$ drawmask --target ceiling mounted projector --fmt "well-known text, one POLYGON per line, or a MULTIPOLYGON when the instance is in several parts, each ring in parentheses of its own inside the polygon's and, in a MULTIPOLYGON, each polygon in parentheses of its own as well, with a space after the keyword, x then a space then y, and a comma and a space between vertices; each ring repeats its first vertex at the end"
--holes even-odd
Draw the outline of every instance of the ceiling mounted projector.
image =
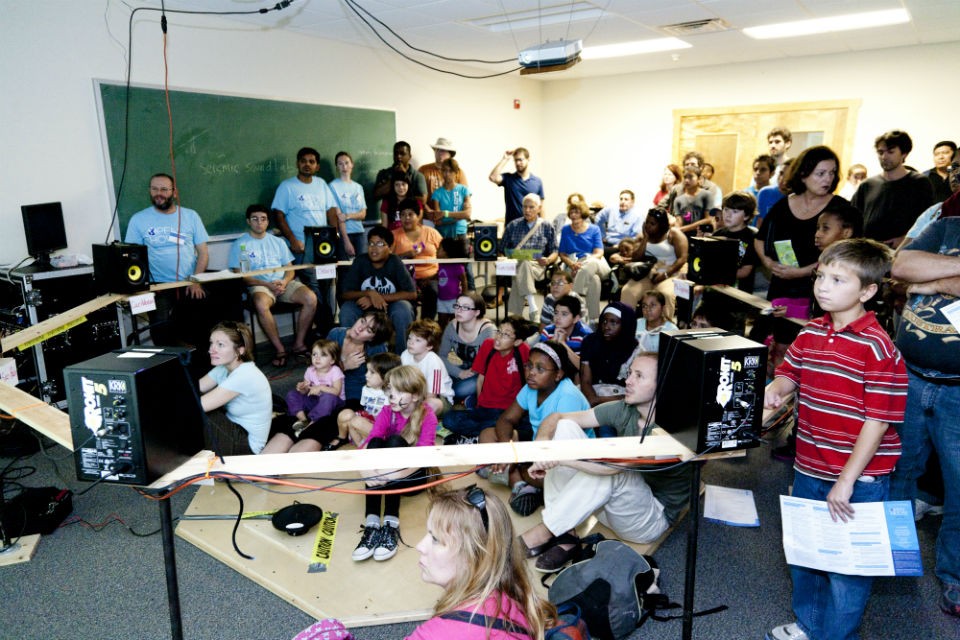
POLYGON ((582 40, 560 40, 553 42, 548 42, 525 49, 520 52, 518 58, 519 64, 525 68, 548 67, 562 65, 568 65, 578 60, 582 51, 582 40))

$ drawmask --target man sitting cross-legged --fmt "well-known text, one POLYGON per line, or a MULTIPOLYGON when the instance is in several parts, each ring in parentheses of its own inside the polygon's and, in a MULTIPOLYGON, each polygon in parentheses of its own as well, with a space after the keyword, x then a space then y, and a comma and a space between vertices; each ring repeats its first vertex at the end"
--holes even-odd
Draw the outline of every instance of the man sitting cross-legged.
MULTIPOLYGON (((306 336, 311 327, 317 306, 317 298, 312 290, 295 278, 296 271, 278 271, 269 273, 243 277, 258 316, 259 323, 276 351, 272 365, 282 367, 286 362, 286 351, 280 339, 276 321, 271 310, 277 301, 301 305, 292 349, 294 354, 307 353, 306 336)), ((286 243, 280 238, 267 232, 270 222, 270 211, 265 205, 254 204, 247 207, 246 218, 249 231, 233 241, 228 259, 228 266, 235 271, 240 271, 243 263, 252 271, 293 265, 294 258, 286 243)))
MULTIPOLYGON (((528 557, 538 556, 535 569, 542 572, 556 572, 572 557, 577 541, 575 528, 595 513, 601 523, 613 530, 619 537, 630 542, 645 543, 655 540, 675 521, 688 502, 691 465, 682 465, 673 469, 644 474, 639 471, 642 467, 626 470, 588 461, 569 460, 536 462, 529 469, 530 476, 544 478, 544 506, 541 523, 521 535, 528 557)), ((640 435, 648 421, 652 424, 651 412, 657 385, 657 353, 641 353, 631 362, 624 399, 605 403, 588 410, 550 416, 541 423, 536 440, 582 439, 587 437, 583 430, 605 425, 615 428, 619 437, 640 435)))

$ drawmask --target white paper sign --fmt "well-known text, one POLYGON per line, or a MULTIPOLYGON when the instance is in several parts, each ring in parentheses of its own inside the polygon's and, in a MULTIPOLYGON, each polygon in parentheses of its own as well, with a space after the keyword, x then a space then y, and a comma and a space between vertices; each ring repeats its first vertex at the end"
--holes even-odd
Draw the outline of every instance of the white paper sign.
POLYGON ((923 576, 921 559, 912 508, 909 501, 854 503, 855 514, 853 519, 846 522, 832 520, 826 502, 790 497, 780 495, 784 550, 788 564, 848 575, 881 576, 923 576))
POLYGON ((515 276, 517 268, 517 260, 498 260, 496 263, 495 272, 497 276, 515 276))
POLYGON ((691 299, 691 282, 677 278, 674 281, 674 292, 676 297, 687 299, 691 299))
POLYGON ((317 280, 336 279, 336 269, 337 265, 334 263, 315 265, 315 272, 317 280))
POLYGON ((135 315, 156 310, 155 295, 153 292, 149 292, 129 297, 128 300, 132 314, 135 315))
POLYGON ((759 527, 760 523, 752 491, 745 489, 737 489, 707 484, 706 489, 705 504, 703 516, 708 520, 733 526, 750 527, 759 527))
POLYGON ((960 299, 942 308, 941 312, 955 328, 960 333, 960 299))

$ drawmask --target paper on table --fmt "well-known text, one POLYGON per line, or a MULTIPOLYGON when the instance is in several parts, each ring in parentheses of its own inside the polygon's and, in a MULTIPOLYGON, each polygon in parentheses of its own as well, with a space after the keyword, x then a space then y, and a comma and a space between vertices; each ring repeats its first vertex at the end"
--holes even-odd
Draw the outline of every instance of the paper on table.
POLYGON ((790 497, 780 495, 783 530, 783 544, 788 564, 849 575, 882 576, 923 576, 921 559, 912 508, 909 501, 855 503, 855 518, 846 522, 832 520, 826 502, 790 497))
POLYGON ((733 526, 750 527, 759 527, 760 523, 752 491, 744 489, 735 489, 707 484, 706 489, 704 519, 733 526))

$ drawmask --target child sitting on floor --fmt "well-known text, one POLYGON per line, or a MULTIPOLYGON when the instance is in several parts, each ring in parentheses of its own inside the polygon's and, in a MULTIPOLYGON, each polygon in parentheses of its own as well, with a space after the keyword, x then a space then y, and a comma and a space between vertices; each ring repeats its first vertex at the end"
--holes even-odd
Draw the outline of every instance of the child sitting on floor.
POLYGON ((362 389, 360 403, 362 408, 357 411, 345 407, 337 416, 338 436, 323 447, 323 451, 335 450, 350 442, 358 445, 368 437, 374 421, 387 401, 384 382, 387 373, 401 364, 399 356, 393 353, 380 353, 374 355, 367 361, 366 382, 362 389))
POLYGON ((306 369, 303 380, 297 384, 295 389, 287 393, 286 398, 289 415, 298 418, 292 427, 296 435, 314 421, 331 414, 344 405, 345 398, 344 373, 338 365, 340 356, 340 347, 335 341, 322 339, 315 342, 311 351, 311 366, 306 369))

